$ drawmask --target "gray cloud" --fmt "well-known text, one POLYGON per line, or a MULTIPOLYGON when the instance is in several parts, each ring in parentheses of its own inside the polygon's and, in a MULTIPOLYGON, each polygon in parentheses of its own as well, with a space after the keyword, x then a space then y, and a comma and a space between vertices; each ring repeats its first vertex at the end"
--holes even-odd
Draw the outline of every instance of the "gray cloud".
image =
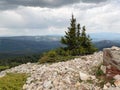
POLYGON ((1 0, 0 3, 0 9, 4 9, 2 10, 7 9, 11 9, 15 8, 19 6, 31 6, 36 7, 34 6, 42 7, 46 7, 50 8, 64 6, 65 5, 77 3, 81 2, 90 3, 98 3, 108 1, 106 0, 1 0))
POLYGON ((27 6, 38 7, 36 6, 41 7, 46 7, 50 8, 63 6, 68 4, 72 4, 80 1, 78 0, 4 0, 0 1, 0 9, 10 9, 15 8, 19 6, 27 6))
POLYGON ((97 3, 106 2, 108 0, 81 0, 82 2, 91 3, 97 3))

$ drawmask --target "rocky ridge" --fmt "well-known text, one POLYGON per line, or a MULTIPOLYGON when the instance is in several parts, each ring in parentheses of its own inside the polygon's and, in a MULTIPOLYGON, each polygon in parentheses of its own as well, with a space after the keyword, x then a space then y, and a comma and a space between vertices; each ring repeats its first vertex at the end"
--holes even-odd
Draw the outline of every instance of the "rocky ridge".
MULTIPOLYGON (((113 86, 108 83, 103 86, 105 87, 102 88, 98 85, 96 84, 100 81, 96 78, 95 73, 93 70, 94 68, 99 66, 102 62, 103 64, 103 52, 99 52, 97 53, 92 54, 94 55, 81 56, 78 58, 74 58, 76 59, 64 62, 60 62, 51 64, 45 64, 29 63, 20 65, 10 69, 8 69, 4 71, 0 72, 0 77, 2 77, 7 73, 28 73, 29 75, 26 82, 23 87, 23 90, 120 90, 120 89, 119 85, 118 87, 113 85, 113 86)), ((105 69, 101 67, 103 71, 105 69)))

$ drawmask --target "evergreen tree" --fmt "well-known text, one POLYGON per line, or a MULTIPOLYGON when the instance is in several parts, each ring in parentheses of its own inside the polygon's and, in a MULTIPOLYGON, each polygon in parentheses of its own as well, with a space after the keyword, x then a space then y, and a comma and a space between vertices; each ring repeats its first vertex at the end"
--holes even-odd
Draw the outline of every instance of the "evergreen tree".
POLYGON ((88 39, 86 35, 86 31, 85 26, 82 27, 81 40, 81 46, 85 48, 86 46, 87 48, 87 39, 88 39))
POLYGON ((80 25, 81 24, 76 24, 76 20, 72 14, 71 24, 70 22, 70 27, 68 27, 68 32, 65 32, 66 35, 65 36, 61 38, 61 43, 66 45, 66 48, 63 49, 67 51, 66 52, 67 54, 69 50, 69 54, 72 55, 79 55, 90 54, 96 51, 97 50, 92 43, 92 40, 89 35, 86 34, 86 30, 85 26, 82 27, 82 31, 80 25))
POLYGON ((71 24, 70 22, 70 27, 68 27, 68 32, 64 32, 67 34, 65 36, 61 38, 61 43, 65 44, 67 47, 67 49, 71 50, 75 48, 76 48, 76 20, 72 14, 71 24))
POLYGON ((89 35, 86 35, 86 30, 85 26, 83 26, 81 36, 81 48, 82 46, 85 52, 82 54, 90 54, 98 50, 96 49, 98 48, 95 48, 92 42, 92 40, 89 35))
POLYGON ((77 46, 78 49, 81 44, 81 33, 80 32, 81 28, 79 23, 77 26, 77 33, 76 31, 77 37, 76 36, 77 40, 77 44, 78 48, 77 46))

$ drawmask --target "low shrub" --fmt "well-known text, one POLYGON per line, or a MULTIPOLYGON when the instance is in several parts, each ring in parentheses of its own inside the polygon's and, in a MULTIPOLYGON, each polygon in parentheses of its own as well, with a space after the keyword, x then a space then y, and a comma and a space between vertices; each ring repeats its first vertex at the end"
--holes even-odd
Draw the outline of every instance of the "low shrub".
POLYGON ((103 71, 99 68, 96 70, 96 76, 100 76, 104 75, 103 71))
POLYGON ((65 61, 75 58, 72 56, 66 55, 68 56, 64 55, 59 55, 55 50, 51 50, 53 51, 50 51, 46 53, 45 52, 39 61, 40 65, 42 63, 51 63, 58 62, 65 61))

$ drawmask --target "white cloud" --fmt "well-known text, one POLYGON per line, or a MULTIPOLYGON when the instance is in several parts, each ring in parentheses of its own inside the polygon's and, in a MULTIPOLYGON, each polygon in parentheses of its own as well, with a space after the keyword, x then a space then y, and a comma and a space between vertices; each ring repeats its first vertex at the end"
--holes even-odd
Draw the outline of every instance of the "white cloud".
MULTIPOLYGON (((79 12, 79 15, 76 16, 80 16, 82 17, 78 18, 81 23, 87 26, 88 32, 118 32, 120 33, 119 29, 120 27, 120 19, 119 17, 120 13, 119 9, 120 11, 120 6, 118 6, 118 2, 110 1, 111 2, 107 3, 104 5, 97 7, 89 8, 91 9, 82 10, 80 14, 79 12)), ((92 4, 91 5, 92 7, 92 4)))
POLYGON ((67 28, 69 25, 71 15, 73 12, 76 18, 78 23, 79 21, 82 26, 85 25, 87 29, 87 32, 118 32, 120 33, 119 29, 120 27, 120 17, 119 19, 120 12, 120 8, 119 3, 120 5, 120 0, 113 1, 111 0, 110 1, 103 3, 95 4, 97 3, 80 3, 69 5, 63 7, 55 8, 47 8, 23 6, 18 7, 17 9, 11 10, 0 11, 0 35, 36 35, 59 34, 64 34, 64 31, 68 29, 67 28))
POLYGON ((22 26, 24 23, 24 21, 21 15, 18 14, 14 11, 1 11, 0 14, 0 27, 12 28, 13 26, 13 28, 22 26))

